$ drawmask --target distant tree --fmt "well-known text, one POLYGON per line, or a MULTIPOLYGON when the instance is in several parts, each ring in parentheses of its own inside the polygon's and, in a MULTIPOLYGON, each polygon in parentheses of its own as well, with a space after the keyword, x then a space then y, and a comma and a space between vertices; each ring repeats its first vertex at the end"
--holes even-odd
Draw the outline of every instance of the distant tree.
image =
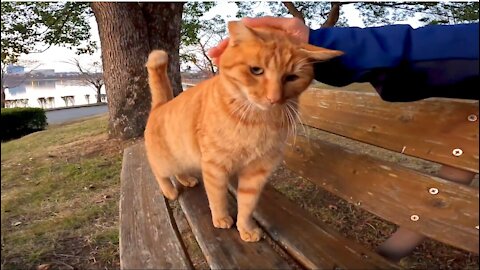
POLYGON ((6 100, 5 89, 6 87, 5 82, 7 70, 7 66, 8 64, 2 62, 1 65, 1 108, 5 108, 5 98, 6 100))
POLYGON ((347 26, 347 21, 340 9, 342 2, 269 2, 269 6, 271 10, 275 15, 282 16, 289 14, 302 20, 309 26, 314 22, 319 23, 321 22, 322 27, 343 26, 347 26))
POLYGON ((40 52, 44 51, 53 45, 65 46, 70 48, 77 47, 77 53, 86 53, 93 52, 96 46, 95 42, 89 41, 90 37, 90 27, 87 20, 89 15, 88 8, 89 3, 71 2, 1 2, 1 50, 2 84, 1 94, 2 100, 2 109, 4 106, 5 92, 4 77, 7 65, 18 63, 20 54, 26 54, 40 52))
POLYGON ((479 20, 479 2, 444 2, 439 2, 363 2, 355 3, 355 6, 360 12, 365 25, 374 26, 388 24, 398 21, 402 21, 414 17, 417 13, 421 16, 420 20, 426 24, 456 24, 470 22, 474 22, 479 20))
POLYGON ((44 51, 53 45, 65 46, 71 49, 77 48, 77 53, 93 52, 96 47, 95 42, 89 40, 91 36, 90 31, 90 27, 87 20, 91 13, 88 3, 74 2, 1 2, 1 57, 2 63, 17 63, 19 55, 44 51))
POLYGON ((226 23, 219 15, 209 20, 201 20, 200 18, 213 7, 215 6, 215 2, 185 2, 182 18, 180 58, 183 62, 193 64, 196 68, 202 72, 214 75, 216 72, 216 67, 210 58, 207 54, 208 49, 216 45, 226 34, 225 27, 226 23))
MULTIPOLYGON (((479 2, 268 2, 271 13, 277 16, 284 16, 288 14, 301 19, 309 26, 314 22, 321 24, 322 27, 343 26, 348 26, 347 21, 342 11, 341 6, 348 4, 354 4, 359 11, 362 19, 366 26, 375 26, 391 24, 411 18, 418 14, 421 16, 420 20, 426 24, 453 24, 477 21, 479 20, 479 2)), ((241 17, 250 16, 261 16, 266 15, 262 12, 257 12, 252 6, 256 5, 255 2, 237 2, 239 9, 237 16, 241 17)))
POLYGON ((199 31, 195 38, 191 39, 191 42, 186 45, 186 43, 182 44, 180 51, 180 57, 182 61, 193 64, 198 69, 202 72, 209 74, 212 76, 217 73, 217 69, 212 60, 207 54, 208 50, 219 43, 223 39, 226 37, 226 22, 218 15, 213 18, 208 20, 202 21, 199 24, 199 31))
POLYGON ((77 57, 65 62, 74 66, 75 66, 77 71, 81 74, 80 78, 84 84, 93 87, 96 91, 96 103, 102 103, 101 94, 101 90, 104 85, 104 80, 102 72, 102 65, 100 61, 96 61, 88 65, 82 65, 77 57))

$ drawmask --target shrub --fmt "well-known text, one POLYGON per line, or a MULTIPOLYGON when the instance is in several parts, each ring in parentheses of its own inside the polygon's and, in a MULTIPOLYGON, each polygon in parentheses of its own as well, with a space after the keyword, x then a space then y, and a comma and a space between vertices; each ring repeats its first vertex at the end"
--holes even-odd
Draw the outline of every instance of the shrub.
POLYGON ((1 108, 1 120, 2 130, 1 137, 2 141, 18 138, 33 132, 44 130, 47 125, 47 121, 44 109, 38 108, 1 108))

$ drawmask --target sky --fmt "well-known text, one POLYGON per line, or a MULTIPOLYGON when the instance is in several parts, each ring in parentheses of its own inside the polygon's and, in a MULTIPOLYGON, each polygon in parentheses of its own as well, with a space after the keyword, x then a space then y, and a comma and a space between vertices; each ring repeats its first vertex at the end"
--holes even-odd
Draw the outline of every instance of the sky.
MULTIPOLYGON (((88 65, 96 61, 100 61, 100 49, 92 55, 76 55, 74 51, 60 46, 53 46, 42 53, 35 53, 24 56, 20 59, 24 59, 28 61, 33 61, 41 65, 36 69, 55 69, 56 72, 76 71, 76 69, 73 65, 63 62, 76 58, 84 65, 88 65)), ((235 20, 235 16, 238 8, 234 2, 220 2, 202 17, 204 19, 208 19, 218 15, 222 16, 226 21, 235 20)), ((350 26, 365 27, 360 17, 360 13, 355 9, 353 4, 349 4, 341 6, 350 26)), ((95 18, 92 16, 89 21, 91 28, 92 39, 96 41, 99 46, 100 42, 97 25, 95 18)), ((415 18, 410 18, 412 19, 396 23, 404 23, 412 25, 415 28, 420 26, 422 24, 415 18)), ((268 14, 269 10, 266 3, 262 0, 256 9, 260 11, 263 11, 268 14)), ((312 28, 316 28, 320 25, 312 25, 312 28)))

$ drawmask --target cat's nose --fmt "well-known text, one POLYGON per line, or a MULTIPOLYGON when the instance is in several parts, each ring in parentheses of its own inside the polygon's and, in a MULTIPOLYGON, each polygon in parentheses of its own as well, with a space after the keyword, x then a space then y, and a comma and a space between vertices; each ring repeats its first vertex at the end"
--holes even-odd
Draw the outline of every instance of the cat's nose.
POLYGON ((282 97, 268 97, 267 95, 266 99, 270 102, 269 103, 273 105, 274 104, 276 104, 280 102, 281 98, 282 97))
POLYGON ((277 100, 276 102, 274 98, 271 98, 267 97, 268 102, 270 102, 270 104, 274 104, 278 102, 277 100))
POLYGON ((271 105, 279 103, 282 100, 283 92, 281 88, 275 85, 276 86, 274 86, 267 88, 267 90, 265 96, 267 100, 271 105))

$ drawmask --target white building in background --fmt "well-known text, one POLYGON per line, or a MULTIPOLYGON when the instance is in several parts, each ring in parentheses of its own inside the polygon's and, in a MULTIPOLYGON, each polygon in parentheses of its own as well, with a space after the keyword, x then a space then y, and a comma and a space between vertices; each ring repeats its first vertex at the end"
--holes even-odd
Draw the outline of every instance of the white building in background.
POLYGON ((53 69, 38 69, 36 70, 32 70, 30 73, 30 75, 35 76, 54 76, 55 74, 55 70, 53 69))

